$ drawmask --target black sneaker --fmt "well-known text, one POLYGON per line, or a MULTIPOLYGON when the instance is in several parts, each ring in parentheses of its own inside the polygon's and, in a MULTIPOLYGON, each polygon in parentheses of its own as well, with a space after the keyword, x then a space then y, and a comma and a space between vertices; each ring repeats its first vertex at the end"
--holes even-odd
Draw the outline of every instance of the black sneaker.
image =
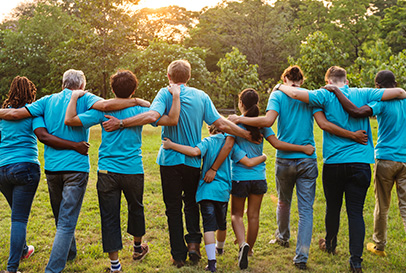
POLYGON ((208 260, 208 264, 205 268, 206 271, 215 272, 216 272, 216 260, 208 260))
POLYGON ((243 243, 241 247, 240 248, 238 256, 238 264, 240 269, 246 269, 248 266, 248 252, 250 247, 249 246, 247 243, 243 243))
POLYGON ((301 270, 307 270, 307 266, 305 262, 301 262, 297 263, 294 263, 295 267, 296 267, 301 270))
POLYGON ((216 246, 216 251, 217 255, 223 255, 224 253, 224 249, 222 248, 217 248, 216 246))

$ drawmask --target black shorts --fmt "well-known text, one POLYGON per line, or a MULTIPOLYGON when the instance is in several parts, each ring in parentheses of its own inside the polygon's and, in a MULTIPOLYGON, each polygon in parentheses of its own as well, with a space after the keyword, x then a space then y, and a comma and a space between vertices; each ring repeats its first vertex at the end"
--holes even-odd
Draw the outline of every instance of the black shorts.
POLYGON ((256 180, 238 181, 234 181, 233 179, 232 183, 232 187, 231 194, 236 197, 247 197, 251 194, 258 194, 256 195, 265 194, 267 191, 267 181, 265 180, 256 180))

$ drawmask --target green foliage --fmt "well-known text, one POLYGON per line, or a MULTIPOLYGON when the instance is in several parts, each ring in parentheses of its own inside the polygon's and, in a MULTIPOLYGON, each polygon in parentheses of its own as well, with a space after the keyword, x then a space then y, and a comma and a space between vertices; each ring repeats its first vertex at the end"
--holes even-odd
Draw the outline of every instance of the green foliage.
POLYGON ((299 65, 305 74, 306 80, 303 86, 309 89, 315 89, 324 85, 324 77, 325 73, 329 67, 343 64, 348 56, 348 54, 343 52, 338 48, 334 44, 329 38, 327 34, 317 31, 308 37, 304 43, 300 47, 300 58, 296 59, 289 57, 289 61, 290 65, 299 65))
POLYGON ((233 104, 235 110, 236 108, 236 104, 239 93, 246 88, 252 88, 257 89, 260 85, 259 75, 257 71, 258 65, 249 65, 246 56, 241 53, 237 48, 233 47, 231 52, 225 54, 225 57, 220 59, 217 65, 219 66, 220 72, 217 76, 216 80, 219 87, 226 96, 231 96, 233 99, 233 104))
POLYGON ((177 44, 169 44, 165 42, 153 41, 146 49, 135 54, 128 54, 123 57, 121 61, 123 68, 134 70, 139 81, 139 87, 136 93, 137 96, 148 100, 153 100, 157 92, 162 88, 168 85, 167 72, 168 65, 173 61, 179 59, 185 59, 190 62, 192 69, 191 77, 188 83, 191 86, 203 90, 209 90, 211 85, 209 81, 209 73, 206 68, 204 60, 205 52, 202 48, 186 48, 177 44))
POLYGON ((385 14, 384 18, 380 21, 381 29, 381 37, 385 39, 389 46, 391 46, 394 52, 397 53, 401 51, 405 48, 406 42, 406 0, 398 0, 397 4, 385 10, 385 14))
POLYGON ((355 63, 348 69, 348 78, 351 84, 351 85, 361 87, 371 87, 375 85, 374 80, 376 73, 382 70, 391 70, 395 75, 400 86, 404 86, 406 83, 406 49, 397 54, 393 55, 390 47, 386 44, 384 40, 377 40, 376 42, 370 45, 365 43, 363 50, 363 55, 356 59, 355 63))

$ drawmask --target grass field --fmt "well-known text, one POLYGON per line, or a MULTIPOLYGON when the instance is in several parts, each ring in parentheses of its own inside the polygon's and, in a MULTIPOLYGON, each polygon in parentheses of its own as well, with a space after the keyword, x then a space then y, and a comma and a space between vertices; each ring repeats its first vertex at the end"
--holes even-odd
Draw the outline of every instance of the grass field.
MULTIPOLYGON (((126 232, 126 200, 122 199, 121 221, 124 249, 119 253, 124 272, 204 272, 206 258, 203 243, 201 250, 204 257, 197 266, 187 263, 185 267, 178 269, 171 265, 168 233, 164 205, 162 197, 159 173, 159 167, 155 161, 160 142, 160 128, 145 126, 143 134, 143 157, 145 173, 145 187, 144 200, 147 232, 144 238, 149 243, 150 253, 142 262, 134 262, 131 258, 132 238, 126 232)), ((268 144, 264 144, 264 151, 267 155, 267 169, 268 193, 265 195, 261 211, 260 232, 254 249, 255 254, 250 260, 249 267, 245 272, 300 272, 292 264, 295 251, 298 218, 296 198, 294 195, 291 216, 291 246, 287 249, 268 243, 273 237, 276 226, 276 219, 275 215, 277 199, 274 178, 275 150, 268 144)), ((100 141, 100 129, 95 127, 91 129, 90 150, 91 172, 88 186, 76 231, 78 254, 77 259, 67 264, 64 272, 103 272, 109 265, 108 255, 102 252, 100 221, 96 188, 97 152, 100 141)), ((321 157, 322 133, 316 124, 315 129, 320 177, 317 181, 316 199, 314 206, 314 221, 313 236, 308 264, 309 272, 349 272, 348 229, 346 213, 343 204, 337 250, 339 255, 331 256, 318 250, 318 239, 324 237, 324 224, 325 202, 321 180, 322 156, 321 157)), ((34 201, 28 225, 27 242, 36 247, 36 253, 29 259, 20 263, 20 272, 43 272, 49 257, 55 233, 55 228, 44 173, 34 201)), ((378 257, 365 250, 363 266, 365 272, 406 272, 406 261, 405 254, 406 236, 397 206, 397 197, 394 191, 389 215, 387 257, 378 257)), ((0 197, 0 270, 6 268, 8 256, 10 221, 11 212, 4 197, 0 197)), ((235 238, 229 222, 224 256, 218 257, 218 272, 239 272, 236 260, 238 249, 233 243, 235 238)), ((366 239, 365 244, 371 240, 373 229, 374 192, 373 183, 371 183, 365 204, 366 239)), ((370 120, 376 141, 376 120, 370 120)), ((43 147, 40 143, 40 159, 43 166, 43 147)), ((207 136, 206 128, 203 128, 204 136, 207 136)))

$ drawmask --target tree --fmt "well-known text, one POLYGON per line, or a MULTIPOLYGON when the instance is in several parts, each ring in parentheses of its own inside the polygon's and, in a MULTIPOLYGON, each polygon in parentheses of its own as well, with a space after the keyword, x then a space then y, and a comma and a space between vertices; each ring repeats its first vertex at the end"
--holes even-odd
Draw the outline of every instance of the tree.
POLYGON ((217 65, 219 66, 220 72, 216 78, 217 84, 225 95, 233 97, 233 106, 235 111, 237 108, 238 94, 246 88, 252 88, 257 89, 261 85, 258 74, 257 70, 258 66, 248 64, 247 57, 240 53, 240 52, 237 48, 233 47, 231 52, 225 54, 225 57, 220 59, 217 65))
POLYGON ((304 43, 300 47, 300 58, 296 59, 296 60, 289 56, 289 61, 290 65, 299 65, 305 74, 306 80, 303 86, 309 89, 316 89, 325 84, 324 79, 325 73, 329 67, 336 65, 342 65, 346 61, 348 54, 343 52, 338 48, 334 44, 329 38, 327 34, 317 31, 308 37, 304 43))
POLYGON ((120 62, 124 68, 134 71, 139 81, 139 87, 136 93, 137 96, 152 101, 160 89, 168 85, 167 72, 168 65, 173 61, 179 59, 185 59, 190 62, 192 69, 191 77, 188 83, 189 85, 202 90, 209 90, 211 86, 209 80, 210 75, 205 65, 204 59, 205 55, 205 51, 200 48, 186 48, 177 44, 169 44, 165 42, 153 41, 145 50, 134 53, 130 53, 122 57, 120 62))
POLYGON ((380 21, 381 31, 381 37, 386 40, 389 46, 391 46, 394 52, 397 53, 401 51, 405 48, 406 42, 406 1, 402 0, 399 0, 397 4, 385 10, 385 14, 384 18, 380 21))

